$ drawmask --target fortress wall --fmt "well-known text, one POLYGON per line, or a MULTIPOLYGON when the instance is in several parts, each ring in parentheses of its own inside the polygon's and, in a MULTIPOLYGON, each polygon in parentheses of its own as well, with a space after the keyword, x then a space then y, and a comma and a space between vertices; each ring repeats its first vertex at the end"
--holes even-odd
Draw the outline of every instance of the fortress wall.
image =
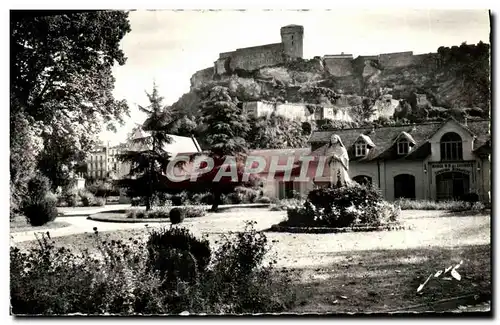
POLYGON ((325 57, 323 62, 326 70, 330 75, 337 77, 349 76, 354 73, 353 68, 352 58, 331 58, 325 57))
POLYGON ((196 73, 192 75, 190 82, 191 82, 191 87, 194 88, 200 87, 203 84, 213 79, 214 71, 214 67, 210 67, 205 69, 196 72, 196 73))
POLYGON ((226 63, 228 59, 229 58, 221 58, 214 62, 215 72, 215 74, 220 75, 221 75, 228 72, 227 70, 226 72, 226 63))
POLYGON ((430 69, 436 69, 437 67, 438 54, 436 53, 428 53, 430 54, 425 54, 415 55, 414 58, 414 64, 423 67, 430 69))
POLYGON ((387 68, 398 67, 402 67, 406 66, 411 65, 414 63, 414 59, 413 52, 409 51, 409 52, 392 53, 384 54, 380 54, 379 57, 379 63, 382 67, 387 68))
POLYGON ((293 120, 302 121, 312 120, 314 117, 314 115, 310 115, 308 110, 305 104, 291 103, 284 104, 278 104, 276 108, 276 114, 281 115, 293 120))
POLYGON ((224 52, 219 54, 219 59, 227 58, 232 56, 233 55, 235 51, 232 51, 228 52, 224 52))
POLYGON ((265 66, 270 66, 279 64, 284 61, 283 54, 283 47, 282 43, 277 43, 275 44, 270 44, 262 46, 240 49, 234 52, 230 60, 230 69, 233 71, 237 69, 252 71, 265 66))

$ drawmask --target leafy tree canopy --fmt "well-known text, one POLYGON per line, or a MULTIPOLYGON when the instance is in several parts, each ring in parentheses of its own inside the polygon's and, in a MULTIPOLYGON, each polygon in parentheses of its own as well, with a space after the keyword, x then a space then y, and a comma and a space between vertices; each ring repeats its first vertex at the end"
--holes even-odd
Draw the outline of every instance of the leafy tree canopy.
MULTIPOLYGON (((22 11, 12 11, 10 24, 11 30, 10 50, 11 58, 11 122, 14 115, 29 120, 26 133, 36 133, 43 141, 43 148, 40 156, 36 157, 40 169, 51 178, 53 186, 62 185, 70 172, 75 159, 84 159, 85 155, 94 143, 103 123, 112 130, 116 127, 115 122, 121 123, 130 110, 124 101, 115 100, 112 93, 115 81, 112 75, 112 68, 114 64, 124 65, 126 61, 125 55, 119 46, 121 39, 131 30, 127 13, 122 11, 52 12, 40 14, 28 14, 22 11)), ((11 138, 11 146, 17 142, 11 138)))

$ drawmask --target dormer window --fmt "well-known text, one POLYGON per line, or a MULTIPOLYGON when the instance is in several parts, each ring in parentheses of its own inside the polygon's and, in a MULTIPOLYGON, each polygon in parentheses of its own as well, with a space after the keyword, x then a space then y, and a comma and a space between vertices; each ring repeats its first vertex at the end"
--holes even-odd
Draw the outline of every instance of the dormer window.
POLYGON ((410 149, 410 143, 408 140, 404 139, 402 140, 400 140, 397 144, 397 151, 398 155, 406 155, 409 153, 410 149))
POLYGON ((358 157, 365 157, 368 153, 369 149, 375 147, 375 145, 371 139, 370 138, 370 137, 365 134, 360 134, 354 145, 355 149, 355 156, 358 157))
POLYGON ((367 144, 363 141, 358 141, 355 145, 355 156, 358 157, 362 157, 366 156, 367 152, 367 144))

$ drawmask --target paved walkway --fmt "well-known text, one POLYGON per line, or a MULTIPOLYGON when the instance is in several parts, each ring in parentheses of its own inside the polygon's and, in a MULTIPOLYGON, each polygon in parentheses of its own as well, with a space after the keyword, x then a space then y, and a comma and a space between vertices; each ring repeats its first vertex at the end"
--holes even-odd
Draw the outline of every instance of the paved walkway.
MULTIPOLYGON (((129 204, 116 204, 112 205, 108 205, 100 207, 59 207, 57 211, 66 217, 77 216, 88 216, 94 214, 105 212, 120 210, 126 210, 131 208, 144 210, 146 208, 144 206, 138 207, 133 207, 129 204)), ((269 204, 263 203, 254 203, 250 204, 238 204, 220 205, 219 210, 231 209, 238 208, 261 208, 270 206, 269 204)), ((212 205, 184 205, 181 207, 187 207, 204 208, 209 209, 212 205)))
MULTIPOLYGON (((272 225, 281 221, 286 217, 285 211, 271 211, 267 208, 240 208, 218 213, 209 213, 204 217, 193 219, 187 219, 183 222, 183 226, 190 229, 195 233, 205 232, 222 233, 230 231, 240 231, 244 229, 246 220, 257 222, 256 229, 260 230, 269 228, 272 225)), ((14 242, 22 242, 36 239, 35 232, 44 233, 49 231, 51 237, 59 237, 88 232, 92 232, 94 227, 97 227, 100 232, 144 228, 146 224, 151 228, 164 226, 170 223, 154 223, 148 224, 146 219, 144 223, 115 223, 94 221, 82 216, 66 216, 57 218, 57 221, 63 221, 72 225, 66 227, 53 229, 46 229, 42 231, 32 231, 11 233, 11 240, 14 242)))

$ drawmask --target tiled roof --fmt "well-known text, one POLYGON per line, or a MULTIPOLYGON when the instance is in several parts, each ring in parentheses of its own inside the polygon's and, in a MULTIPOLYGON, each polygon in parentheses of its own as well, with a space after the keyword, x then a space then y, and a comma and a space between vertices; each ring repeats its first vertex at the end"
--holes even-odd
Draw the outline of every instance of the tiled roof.
MULTIPOLYGON (((273 157, 278 157, 277 164, 279 166, 285 166, 288 161, 288 157, 294 157, 294 162, 296 163, 300 157, 309 155, 311 152, 311 148, 291 148, 289 149, 272 149, 252 150, 248 152, 247 157, 254 156, 260 157, 264 158, 265 162, 265 169, 260 173, 267 173, 271 164, 273 157)), ((179 152, 177 156, 186 156, 193 157, 197 152, 179 152)), ((252 167, 258 167, 256 165, 252 167)))
MULTIPOLYGON (((182 152, 190 153, 191 152, 200 152, 201 150, 197 141, 195 137, 187 137, 175 135, 169 135, 173 142, 169 144, 165 144, 163 149, 167 152, 174 156, 182 152)), ((147 131, 141 130, 137 130, 134 136, 135 139, 139 138, 148 137, 152 134, 147 131)))
MULTIPOLYGON (((419 158, 426 155, 428 147, 426 143, 448 120, 444 122, 433 122, 410 125, 374 128, 364 128, 342 129, 331 131, 321 131, 313 132, 309 141, 312 144, 325 144, 314 152, 318 154, 324 151, 332 135, 336 134, 340 136, 347 150, 351 160, 394 159, 392 149, 394 147, 394 140, 404 132, 408 133, 415 142, 415 146, 411 153, 407 158, 419 158), (359 138, 360 134, 364 134, 370 137, 376 146, 370 150, 367 156, 362 158, 356 158, 354 152, 354 142, 359 138)), ((490 120, 469 120, 466 126, 461 125, 477 137, 473 148, 477 148, 486 142, 489 136, 490 120)))

